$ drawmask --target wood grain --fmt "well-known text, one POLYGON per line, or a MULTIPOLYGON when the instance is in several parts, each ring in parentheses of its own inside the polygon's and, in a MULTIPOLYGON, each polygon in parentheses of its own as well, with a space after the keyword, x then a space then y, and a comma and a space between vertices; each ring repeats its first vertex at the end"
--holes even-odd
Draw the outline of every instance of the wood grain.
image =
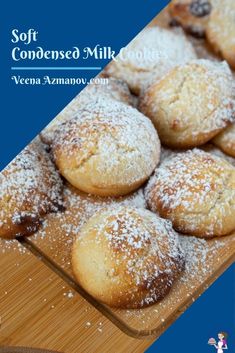
MULTIPOLYGON (((207 251, 205 257, 201 257, 198 264, 197 273, 185 273, 175 285, 170 293, 163 301, 143 310, 113 310, 97 302, 81 289, 74 279, 71 269, 70 258, 70 252, 74 236, 78 233, 79 227, 91 214, 95 209, 113 203, 113 199, 102 201, 98 198, 88 196, 68 186, 66 197, 72 199, 65 213, 49 216, 43 228, 34 236, 26 239, 21 242, 30 248, 31 252, 14 241, 13 246, 5 247, 0 242, 0 249, 5 250, 0 252, 1 277, 0 292, 0 315, 2 319, 0 334, 0 345, 22 345, 54 350, 67 353, 88 352, 142 352, 151 344, 152 340, 138 340, 128 337, 112 324, 111 321, 131 336, 144 338, 152 336, 157 337, 203 293, 208 287, 235 259, 235 234, 223 238, 219 240, 211 240, 206 243, 207 251), (72 289, 75 294, 70 300, 67 295, 72 289), (32 254, 41 255, 41 261, 32 254)), ((214 57, 203 41, 190 38, 200 57, 214 57)), ((166 27, 169 19, 165 10, 151 25, 159 24, 166 27)), ((126 202, 125 197, 116 202, 126 202)))
POLYGON ((118 329, 98 311, 90 305, 66 283, 31 253, 23 248, 17 241, 9 242, 0 240, 0 264, 1 268, 0 297, 0 315, 1 319, 0 334, 0 346, 20 346, 31 347, 67 353, 94 353, 102 352, 107 353, 111 351, 116 353, 133 352, 141 353, 151 344, 153 340, 139 340, 128 337, 118 329), (69 293, 73 293, 73 297, 69 298, 69 293))
MULTIPOLYGON (((206 256, 201 255, 196 271, 196 275, 191 273, 185 273, 175 285, 170 293, 165 299, 153 306, 142 310, 114 310, 94 301, 79 287, 74 278, 71 270, 70 255, 72 243, 74 238, 79 231, 80 226, 98 208, 118 202, 129 202, 132 196, 115 201, 108 199, 104 200, 96 197, 92 197, 80 192, 69 186, 68 185, 65 197, 67 200, 67 212, 59 215, 50 215, 43 229, 34 236, 25 240, 30 244, 43 256, 47 257, 52 266, 70 281, 76 290, 87 299, 105 315, 126 333, 136 337, 144 337, 153 335, 158 336, 175 321, 178 316, 190 305, 194 302, 196 298, 208 288, 216 279, 235 259, 235 234, 218 240, 211 240, 207 242, 205 246, 207 249, 206 256)), ((200 58, 207 58, 220 60, 214 54, 203 39, 198 40, 188 36, 200 58)), ((168 27, 169 23, 169 17, 166 9, 149 24, 151 26, 159 25, 163 27, 168 27)), ((66 114, 66 108, 63 112, 66 114)))
MULTIPOLYGON (((66 185, 65 192, 66 212, 58 214, 51 214, 48 218, 43 228, 37 234, 32 237, 25 239, 26 243, 32 246, 34 250, 46 258, 50 265, 64 277, 82 296, 88 300, 99 310, 125 332, 133 337, 159 336, 189 305, 193 303, 198 296, 205 291, 212 282, 234 261, 235 255, 235 234, 219 239, 213 239, 204 243, 199 243, 201 253, 198 254, 198 263, 195 274, 195 267, 192 273, 188 272, 184 273, 174 286, 168 296, 158 303, 145 309, 137 310, 119 310, 110 308, 97 302, 92 298, 77 284, 72 272, 71 265, 71 249, 74 237, 78 234, 80 226, 98 209, 116 202, 132 202, 132 196, 116 201, 110 199, 106 200, 87 195, 77 190, 69 185, 66 185), (205 248, 208 248, 204 254, 205 248)), ((189 257, 193 257, 195 248, 191 250, 189 257)))

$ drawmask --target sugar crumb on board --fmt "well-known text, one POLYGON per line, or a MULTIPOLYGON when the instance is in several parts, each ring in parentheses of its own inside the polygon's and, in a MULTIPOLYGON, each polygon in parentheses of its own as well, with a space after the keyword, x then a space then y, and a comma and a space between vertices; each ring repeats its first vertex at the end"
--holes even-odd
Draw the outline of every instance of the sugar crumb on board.
POLYGON ((98 324, 94 324, 94 323, 90 321, 86 321, 84 326, 85 326, 86 329, 94 328, 97 332, 102 333, 103 333, 103 328, 104 330, 103 324, 102 322, 98 322, 98 324))
POLYGON ((65 297, 69 299, 72 299, 74 297, 74 293, 70 290, 68 292, 64 292, 63 295, 65 297))
POLYGON ((31 253, 29 252, 28 252, 26 248, 21 245, 17 240, 9 240, 1 239, 0 237, 0 254, 8 254, 14 252, 15 252, 18 254, 23 254, 28 255, 31 253))
POLYGON ((42 227, 36 234, 31 237, 32 242, 38 245, 43 249, 49 252, 51 256, 55 259, 60 266, 67 269, 70 268, 70 251, 74 238, 79 232, 81 228, 91 216, 106 206, 123 205, 146 209, 146 202, 144 196, 143 189, 140 189, 132 194, 124 197, 115 198, 109 197, 105 198, 93 196, 79 191, 69 185, 65 185, 64 194, 65 211, 54 214, 50 214, 44 222, 42 227))
MULTIPOLYGON (((146 209, 146 204, 142 188, 130 196, 117 199, 109 198, 101 198, 88 195, 78 191, 72 187, 66 185, 65 190, 65 200, 67 209, 62 213, 54 214, 50 215, 44 225, 43 229, 31 238, 36 245, 45 250, 54 258, 57 263, 71 274, 70 251, 74 237, 78 234, 81 227, 92 215, 104 207, 118 205, 128 205, 146 209)), ((183 296, 188 298, 188 301, 195 302, 195 297, 194 293, 197 288, 199 283, 203 283, 213 271, 215 264, 220 262, 219 253, 220 249, 224 248, 230 237, 217 240, 208 241, 194 237, 184 236, 180 236, 181 245, 186 253, 186 267, 185 271, 172 289, 171 294, 165 297, 165 299, 155 305, 145 309, 135 310, 126 310, 121 313, 126 319, 130 318, 138 323, 139 328, 145 328, 152 324, 153 319, 161 318, 162 313, 167 309, 168 312, 175 310, 181 302, 183 296), (182 288, 183 292, 178 295, 175 294, 182 288)))

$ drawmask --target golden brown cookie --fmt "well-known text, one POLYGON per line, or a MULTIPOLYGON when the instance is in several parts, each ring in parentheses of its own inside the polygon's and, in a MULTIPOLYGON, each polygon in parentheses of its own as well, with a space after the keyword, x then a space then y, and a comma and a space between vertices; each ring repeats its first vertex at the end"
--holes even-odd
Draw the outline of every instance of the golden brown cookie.
POLYGON ((53 152, 56 164, 62 174, 72 185, 85 192, 102 196, 117 196, 126 194, 136 189, 147 180, 158 163, 160 156, 160 145, 157 133, 150 120, 134 108, 122 103, 107 99, 101 99, 90 105, 85 109, 78 112, 74 118, 64 124, 58 133, 52 147, 53 152))
POLYGON ((151 119, 158 132, 161 142, 167 146, 175 148, 188 148, 204 144, 215 136, 235 120, 235 104, 233 86, 233 78, 230 70, 226 62, 221 63, 202 59, 193 61, 182 66, 179 66, 173 69, 161 80, 156 81, 147 88, 140 99, 140 110, 151 119))
POLYGON ((155 27, 146 28, 133 39, 126 48, 122 49, 119 55, 106 67, 105 71, 108 75, 119 78, 126 81, 131 90, 136 94, 139 94, 142 89, 153 77, 160 78, 164 76, 171 68, 175 66, 196 58, 196 55, 192 45, 185 36, 181 30, 175 32, 155 26, 155 27))
POLYGON ((179 153, 168 159, 164 160, 160 167, 156 169, 155 175, 150 181, 146 190, 146 196, 150 208, 164 218, 171 220, 175 229, 182 233, 206 238, 223 236, 228 234, 235 230, 235 168, 229 163, 223 159, 197 149, 179 153))
POLYGON ((23 150, 0 174, 0 236, 6 238, 11 238, 22 235, 29 235, 35 232, 39 227, 44 215, 50 212, 58 211, 62 206, 61 191, 62 193, 62 182, 59 175, 40 142, 36 140, 23 150))
POLYGON ((208 24, 206 30, 206 34, 207 38, 217 53, 218 52, 230 64, 233 69, 235 69, 235 0, 212 0, 212 10, 208 24))
POLYGON ((213 143, 218 147, 224 152, 229 155, 233 157, 235 157, 235 124, 233 124, 227 128, 217 136, 213 139, 213 143))
POLYGON ((173 0, 169 5, 168 9, 172 20, 172 24, 179 24, 188 32, 198 37, 202 37, 205 35, 205 31, 212 9, 212 5, 210 0, 173 0))
POLYGON ((73 245, 72 260, 73 272, 80 285, 90 294, 98 300, 112 307, 125 308, 139 308, 153 304, 168 293, 172 285, 183 269, 184 265, 183 255, 179 244, 178 235, 174 232, 170 223, 160 218, 148 210, 137 209, 129 207, 118 206, 107 209, 103 209, 89 219, 87 223, 83 226, 73 245))
POLYGON ((62 123, 72 118, 76 113, 80 109, 85 108, 90 102, 94 102, 96 99, 100 99, 100 97, 113 99, 130 105, 135 105, 135 99, 131 93, 127 85, 124 81, 109 77, 110 78, 98 77, 104 81, 95 81, 91 84, 87 86, 60 112, 58 116, 49 123, 43 130, 40 134, 40 136, 43 142, 49 145, 53 142, 56 132, 62 123))

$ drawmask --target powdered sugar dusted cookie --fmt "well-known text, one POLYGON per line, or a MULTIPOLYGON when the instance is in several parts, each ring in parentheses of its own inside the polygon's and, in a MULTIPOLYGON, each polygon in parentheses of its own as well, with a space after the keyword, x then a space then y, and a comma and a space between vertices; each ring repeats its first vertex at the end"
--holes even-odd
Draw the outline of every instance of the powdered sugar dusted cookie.
POLYGON ((154 176, 150 181, 146 190, 146 195, 148 203, 151 209, 163 217, 171 220, 175 229, 182 233, 207 238, 226 235, 232 232, 235 228, 235 168, 229 163, 223 159, 197 149, 179 153, 163 161, 159 168, 157 168, 154 176))
POLYGON ((169 5, 169 12, 173 21, 175 21, 171 23, 179 24, 188 32, 198 37, 201 37, 205 35, 205 31, 212 9, 212 5, 210 0, 173 0, 169 5))
POLYGON ((105 70, 108 75, 119 78, 127 82, 130 88, 135 94, 139 94, 141 90, 153 77, 160 78, 164 76, 171 68, 175 66, 196 58, 195 52, 191 44, 180 29, 177 33, 172 31, 158 27, 151 27, 145 29, 137 35, 115 60, 114 60, 107 66, 105 70))
POLYGON ((43 142, 50 145, 53 141, 55 137, 57 131, 60 127, 62 123, 69 120, 73 118, 73 117, 79 109, 86 108, 90 104, 98 99, 106 99, 110 98, 130 105, 135 105, 135 101, 133 96, 131 94, 127 85, 124 81, 113 78, 105 78, 101 77, 103 83, 93 83, 89 85, 70 102, 59 114, 56 118, 52 120, 48 126, 39 134, 43 142))
POLYGON ((233 124, 227 128, 217 136, 213 139, 213 143, 218 147, 224 152, 233 157, 235 157, 235 124, 233 124))
POLYGON ((234 96, 233 77, 229 68, 226 62, 216 62, 202 59, 193 61, 182 66, 179 66, 171 70, 163 79, 155 81, 145 91, 140 99, 140 110, 151 119, 158 132, 161 142, 167 146, 177 148, 188 148, 198 146, 205 143, 215 136, 227 126, 235 120, 235 103, 234 96))
POLYGON ((50 212, 54 212, 61 208, 62 204, 61 194, 62 190, 62 182, 59 175, 40 142, 36 140, 23 150, 0 174, 0 237, 11 238, 18 236, 31 234, 37 230, 44 215, 50 212))
POLYGON ((169 6, 169 12, 172 18, 172 24, 180 24, 187 31, 199 37, 205 34, 213 49, 225 59, 230 64, 232 68, 235 68, 235 4, 234 0, 173 0, 169 6))
POLYGON ((96 101, 93 105, 91 104, 87 108, 77 112, 77 116, 64 124, 62 128, 58 133, 52 147, 53 154, 57 165, 61 173, 72 185, 85 192, 102 196, 117 196, 126 194, 136 189, 147 180, 160 160, 160 144, 157 133, 150 120, 137 110, 123 103, 102 99, 96 101))
POLYGON ((117 206, 100 211, 90 218, 82 228, 73 245, 72 260, 73 272, 80 285, 89 293, 98 300, 113 307, 126 308, 138 308, 152 304, 161 299, 168 293, 172 285, 184 268, 184 260, 178 237, 169 222, 160 218, 148 210, 138 209, 130 207, 117 206))
POLYGON ((212 0, 212 10, 208 24, 206 30, 206 35, 209 41, 212 45, 216 52, 222 55, 222 57, 235 69, 235 0, 223 0, 225 1, 217 0, 212 0))
POLYGON ((221 158, 224 159, 235 167, 235 158, 232 157, 227 154, 224 153, 221 149, 217 147, 213 144, 212 143, 208 143, 208 144, 202 146, 201 149, 212 154, 221 158))

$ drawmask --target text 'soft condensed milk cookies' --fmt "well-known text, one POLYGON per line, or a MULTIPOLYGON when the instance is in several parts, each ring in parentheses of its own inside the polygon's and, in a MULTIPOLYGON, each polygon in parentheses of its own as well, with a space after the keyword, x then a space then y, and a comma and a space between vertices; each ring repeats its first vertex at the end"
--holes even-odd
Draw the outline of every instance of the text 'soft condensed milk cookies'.
POLYGON ((188 61, 196 58, 196 54, 191 43, 187 39, 181 30, 176 33, 167 29, 156 27, 151 27, 144 30, 138 34, 116 59, 111 62, 105 69, 106 74, 124 80, 135 94, 138 94, 153 77, 160 78, 164 76, 171 68, 177 65, 183 64, 188 61))

